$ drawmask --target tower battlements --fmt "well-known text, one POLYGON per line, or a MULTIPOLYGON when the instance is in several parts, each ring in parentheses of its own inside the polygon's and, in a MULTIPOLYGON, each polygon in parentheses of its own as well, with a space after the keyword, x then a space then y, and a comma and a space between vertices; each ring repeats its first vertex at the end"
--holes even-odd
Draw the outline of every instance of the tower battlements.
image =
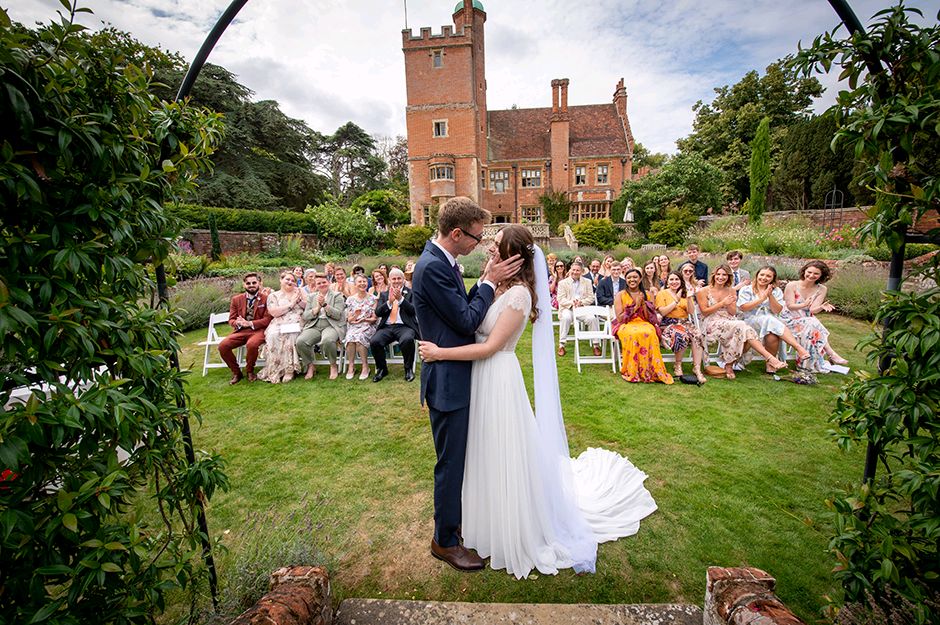
POLYGON ((440 33, 433 33, 431 27, 421 27, 418 36, 414 35, 412 29, 402 29, 402 43, 404 49, 432 46, 440 47, 446 45, 465 45, 471 42, 471 27, 467 25, 462 25, 456 33, 453 25, 443 25, 440 33))

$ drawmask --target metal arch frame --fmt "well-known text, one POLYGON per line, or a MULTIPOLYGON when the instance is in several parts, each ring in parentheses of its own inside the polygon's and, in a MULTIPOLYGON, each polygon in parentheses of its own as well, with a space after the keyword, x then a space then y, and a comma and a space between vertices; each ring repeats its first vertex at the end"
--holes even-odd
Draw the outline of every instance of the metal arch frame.
MULTIPOLYGON (((233 0, 208 35, 185 75, 175 99, 178 101, 188 96, 209 55, 221 36, 249 0, 233 0)), ((214 608, 218 609, 217 588, 217 578, 203 503, 200 498, 198 509, 198 518, 202 536, 203 550, 209 572, 210 589, 214 608)), ((912 239, 903 230, 900 250, 892 252, 887 289, 894 292, 899 289, 903 271, 905 241, 912 239)), ((827 0, 852 35, 864 31, 863 26, 846 0, 827 0)), ((874 479, 877 460, 878 447, 869 442, 863 478, 866 482, 874 479)), ((167 306, 169 301, 165 269, 162 263, 156 267, 157 287, 161 306, 167 306)), ((192 437, 185 409, 183 415, 183 433, 187 457, 190 463, 194 462, 192 437)), ((868 57, 866 63, 871 74, 884 73, 880 60, 874 57, 868 57)), ((175 369, 179 369, 178 353, 171 349, 171 362, 175 369)), ((879 365, 880 374, 888 368, 889 361, 883 360, 879 365)), ((891 328, 886 325, 884 331, 889 332, 891 328)), ((880 93, 884 98, 887 93, 880 93)))

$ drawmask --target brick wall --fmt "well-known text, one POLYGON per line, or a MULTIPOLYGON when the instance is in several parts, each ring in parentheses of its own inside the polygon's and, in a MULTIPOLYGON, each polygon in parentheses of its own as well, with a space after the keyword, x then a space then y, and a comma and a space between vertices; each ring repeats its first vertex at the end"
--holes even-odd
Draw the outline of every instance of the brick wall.
MULTIPOLYGON (((244 252, 251 253, 258 253, 277 249, 282 235, 275 233, 245 232, 219 231, 219 237, 223 254, 228 254, 244 252)), ((189 241, 192 245, 194 254, 201 255, 210 255, 212 247, 210 230, 190 229, 183 231, 181 239, 189 241)), ((311 234, 302 234, 304 248, 313 249, 318 248, 318 240, 316 236, 311 234)))

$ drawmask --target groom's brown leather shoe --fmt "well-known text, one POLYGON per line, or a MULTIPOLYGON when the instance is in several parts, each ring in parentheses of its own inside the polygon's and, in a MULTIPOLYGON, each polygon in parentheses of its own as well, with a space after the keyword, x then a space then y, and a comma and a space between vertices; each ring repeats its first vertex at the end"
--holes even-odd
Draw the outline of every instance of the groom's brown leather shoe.
POLYGON ((457 570, 464 572, 472 572, 481 570, 486 567, 484 561, 474 552, 465 548, 461 545, 446 548, 440 547, 432 538, 431 547, 431 555, 436 558, 445 562, 457 570))

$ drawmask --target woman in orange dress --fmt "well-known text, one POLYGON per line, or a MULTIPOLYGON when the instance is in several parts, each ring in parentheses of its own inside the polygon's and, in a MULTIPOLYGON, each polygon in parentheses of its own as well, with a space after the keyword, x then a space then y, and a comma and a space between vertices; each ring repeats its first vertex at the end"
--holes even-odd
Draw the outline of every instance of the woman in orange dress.
POLYGON ((673 379, 667 371, 663 361, 659 345, 659 319, 655 308, 650 300, 641 283, 642 275, 639 269, 634 268, 627 271, 624 277, 628 288, 619 293, 615 300, 616 321, 613 330, 621 345, 622 360, 621 375, 624 380, 630 382, 661 382, 672 385, 673 379))

